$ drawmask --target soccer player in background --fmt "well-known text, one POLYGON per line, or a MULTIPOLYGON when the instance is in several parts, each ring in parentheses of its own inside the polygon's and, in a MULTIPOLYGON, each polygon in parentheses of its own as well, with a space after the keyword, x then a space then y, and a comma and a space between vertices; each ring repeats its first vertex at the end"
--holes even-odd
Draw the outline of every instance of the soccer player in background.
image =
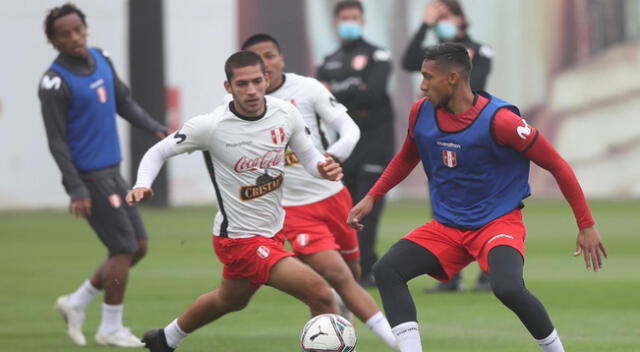
POLYGON ((90 279, 84 282, 75 292, 58 298, 54 306, 66 321, 68 335, 77 345, 85 345, 86 341, 82 329, 85 318, 85 308, 101 290, 105 290, 101 324, 95 337, 98 344, 126 347, 141 347, 141 343, 122 322, 124 297, 129 269, 145 256, 147 245, 147 234, 137 208, 122 203, 129 187, 120 174, 119 165, 122 160, 115 119, 116 112, 132 124, 164 139, 168 130, 151 118, 132 98, 128 87, 120 81, 106 52, 100 49, 87 47, 87 26, 84 13, 72 4, 68 3, 48 11, 44 25, 47 38, 59 54, 42 78, 39 87, 39 98, 50 150, 62 174, 62 182, 71 199, 69 207, 71 213, 87 220, 109 252, 107 257, 90 279))
POLYGON ((470 61, 467 50, 459 44, 445 43, 427 48, 421 70, 423 77, 420 89, 426 94, 411 108, 408 134, 402 147, 371 190, 350 212, 348 221, 353 228, 361 229, 360 220, 370 212, 376 200, 404 179, 418 163, 422 162, 428 180, 433 217, 431 221, 411 232, 391 247, 373 268, 386 312, 402 352, 422 351, 416 309, 406 283, 415 277, 426 273, 441 281, 447 280, 472 261, 477 260, 483 271, 489 272, 491 288, 498 299, 518 316, 544 352, 564 352, 561 341, 544 307, 539 300, 526 289, 523 278, 525 227, 522 220, 523 199, 531 195, 528 180, 530 160, 551 172, 574 213, 579 230, 575 255, 583 254, 587 269, 599 270, 606 252, 581 188, 570 166, 538 131, 521 118, 516 107, 486 93, 474 93, 469 86, 470 61))
MULTIPOLYGON (((360 276, 360 263, 357 233, 346 222, 349 210, 354 205, 350 195, 342 183, 315 178, 308 173, 292 151, 286 150, 283 204, 285 211, 284 235, 291 245, 296 257, 309 265, 334 287, 345 306, 391 347, 395 349, 395 340, 388 322, 373 299, 357 282, 360 276)), ((314 78, 283 72, 285 65, 284 56, 276 39, 266 34, 254 34, 243 43, 242 49, 257 53, 264 61, 269 82, 266 94, 290 102, 299 110, 311 134, 315 147, 340 163, 348 157, 359 139, 360 131, 347 112, 345 107, 337 101, 327 88, 314 78)), ((350 314, 341 311, 342 315, 350 314)))
MULTIPOLYGON (((394 143, 393 111, 390 98, 387 92, 387 85, 391 71, 390 52, 371 44, 362 37, 364 22, 364 8, 360 1, 340 1, 334 8, 334 22, 342 42, 338 50, 325 58, 317 73, 317 78, 326 85, 339 102, 346 106, 349 114, 361 130, 361 137, 351 155, 342 164, 345 175, 343 181, 353 199, 361 199, 377 180, 392 157, 395 148, 394 143)), ((365 287, 372 287, 376 285, 372 273, 372 267, 378 258, 375 249, 379 221, 384 205, 384 197, 375 206, 370 217, 364 220, 366 225, 364 230, 358 233, 361 256, 361 284, 365 287)))
POLYGON ((240 51, 230 56, 225 63, 226 80, 223 84, 233 100, 216 108, 213 112, 190 119, 182 128, 147 151, 141 162, 135 187, 127 195, 127 203, 140 202, 152 195, 152 182, 165 161, 175 155, 200 150, 205 151, 205 158, 214 187, 218 206, 212 237, 214 249, 224 268, 219 288, 201 295, 183 314, 164 328, 146 331, 143 338, 147 348, 154 352, 173 351, 188 334, 230 312, 241 310, 248 304, 252 296, 265 283, 299 299, 309 306, 312 315, 335 313, 336 307, 332 291, 318 274, 295 258, 284 248, 282 194, 286 147, 290 147, 300 159, 306 171, 315 176, 337 181, 342 177, 341 167, 333 159, 323 156, 314 146, 298 110, 290 103, 265 95, 268 83, 263 62, 257 54, 249 51, 240 51))

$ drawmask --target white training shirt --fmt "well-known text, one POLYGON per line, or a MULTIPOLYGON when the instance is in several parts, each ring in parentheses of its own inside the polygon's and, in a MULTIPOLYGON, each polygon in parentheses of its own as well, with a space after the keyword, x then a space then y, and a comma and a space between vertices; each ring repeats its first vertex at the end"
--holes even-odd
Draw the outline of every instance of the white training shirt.
POLYGON ((314 148, 306 127, 297 109, 289 103, 273 97, 266 97, 266 112, 259 120, 250 120, 236 114, 230 109, 231 103, 222 105, 210 113, 194 117, 185 123, 181 129, 157 144, 145 154, 140 165, 136 187, 150 187, 164 160, 176 154, 192 152, 196 150, 205 150, 205 158, 210 155, 208 165, 218 204, 218 208, 212 234, 232 238, 243 238, 255 236, 273 237, 283 227, 284 211, 282 207, 282 188, 285 158, 285 149, 287 145, 304 159, 303 164, 317 177, 321 176, 315 168, 318 162, 324 161, 324 157, 314 148))
MULTIPOLYGON (((346 113, 346 107, 338 102, 326 87, 316 79, 291 73, 285 73, 283 85, 267 95, 290 102, 299 110, 306 125, 309 129, 315 147, 322 152, 328 151, 343 161, 350 155, 359 137, 359 131, 357 126, 346 113), (336 131, 330 127, 340 118, 348 120, 348 135, 341 135, 340 139, 351 139, 340 148, 339 144, 334 146, 339 148, 333 151, 331 147, 338 139, 336 131)), ((286 151, 286 163, 283 206, 296 206, 310 204, 330 197, 340 191, 343 187, 342 182, 335 182, 311 176, 300 163, 296 155, 290 150, 286 151)))

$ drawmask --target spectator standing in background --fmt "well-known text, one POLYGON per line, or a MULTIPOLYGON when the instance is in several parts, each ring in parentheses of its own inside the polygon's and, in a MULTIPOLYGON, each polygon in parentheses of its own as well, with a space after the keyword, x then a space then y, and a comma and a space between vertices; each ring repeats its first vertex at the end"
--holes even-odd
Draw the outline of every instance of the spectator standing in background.
MULTIPOLYGON (((425 7, 422 24, 411 40, 403 56, 402 67, 408 71, 420 71, 424 56, 424 46, 422 45, 429 30, 433 30, 440 42, 453 42, 463 45, 467 50, 471 59, 472 65, 470 80, 471 89, 475 92, 484 90, 491 67, 491 60, 493 56, 493 51, 489 46, 476 42, 470 38, 467 32, 469 25, 459 0, 432 0, 425 7)), ((424 289, 426 293, 447 292, 457 292, 465 290, 461 275, 457 274, 450 281, 437 284, 436 286, 424 289)), ((474 292, 490 292, 490 287, 488 275, 481 271, 474 288, 474 292)))
MULTIPOLYGON (((337 30, 342 42, 339 49, 325 58, 323 64, 319 67, 317 78, 325 84, 338 101, 346 106, 349 114, 361 130, 361 137, 350 157, 343 162, 344 177, 343 181, 353 199, 361 199, 378 178, 393 155, 394 149, 393 115, 391 101, 386 89, 391 70, 390 52, 371 44, 362 38, 364 20, 364 9, 360 1, 341 1, 334 9, 334 19, 337 30)), ((358 233, 361 256, 362 279, 361 284, 366 287, 376 286, 372 273, 372 267, 377 259, 375 248, 379 220, 385 201, 380 199, 367 219, 364 230, 358 233)))

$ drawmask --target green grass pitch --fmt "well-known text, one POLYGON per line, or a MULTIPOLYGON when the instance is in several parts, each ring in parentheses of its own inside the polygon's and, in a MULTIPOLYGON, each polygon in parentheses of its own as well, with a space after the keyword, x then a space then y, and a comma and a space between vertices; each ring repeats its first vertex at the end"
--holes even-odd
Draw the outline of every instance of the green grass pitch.
MULTIPOLYGON (((601 273, 586 272, 582 259, 573 258, 576 228, 570 209, 563 201, 529 201, 524 211, 528 231, 525 276, 528 287, 546 305, 568 351, 640 351, 640 242, 639 225, 640 203, 595 201, 590 204, 610 255, 601 273)), ((95 346, 93 336, 99 323, 100 301, 89 305, 85 327, 88 347, 75 347, 65 334, 62 321, 51 308, 55 298, 76 288, 103 259, 104 250, 86 223, 61 212, 0 212, 0 278, 0 351, 105 351, 109 348, 95 346)), ((222 266, 211 250, 210 231, 214 209, 201 207, 142 210, 150 236, 150 254, 131 272, 125 308, 125 322, 137 335, 150 328, 163 326, 179 314, 200 294, 218 286, 222 266)), ((410 283, 417 306, 425 351, 539 351, 515 315, 502 306, 493 295, 471 293, 427 295, 420 292, 424 287, 436 283, 432 278, 420 277, 410 283)), ((180 351, 268 352, 298 351, 299 331, 309 317, 303 304, 271 288, 266 287, 260 290, 246 310, 225 317, 194 333, 181 346, 180 351)), ((403 234, 429 220, 429 211, 424 202, 390 202, 382 222, 378 246, 381 254, 403 234)), ((359 322, 356 326, 359 337, 358 352, 387 351, 384 345, 359 322)), ((477 264, 472 264, 463 272, 467 287, 472 286, 478 271, 477 264)), ((377 291, 369 290, 378 301, 377 291)))

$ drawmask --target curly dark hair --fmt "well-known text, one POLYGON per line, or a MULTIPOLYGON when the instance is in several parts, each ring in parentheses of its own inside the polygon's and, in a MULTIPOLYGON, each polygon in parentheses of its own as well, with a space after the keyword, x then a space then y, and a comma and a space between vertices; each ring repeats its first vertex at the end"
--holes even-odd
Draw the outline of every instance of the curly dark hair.
POLYGON ((87 26, 85 14, 71 2, 67 2, 61 6, 53 8, 49 10, 45 19, 44 26, 45 33, 48 39, 50 39, 55 35, 53 26, 55 21, 60 18, 69 14, 75 13, 79 16, 83 24, 87 26))

